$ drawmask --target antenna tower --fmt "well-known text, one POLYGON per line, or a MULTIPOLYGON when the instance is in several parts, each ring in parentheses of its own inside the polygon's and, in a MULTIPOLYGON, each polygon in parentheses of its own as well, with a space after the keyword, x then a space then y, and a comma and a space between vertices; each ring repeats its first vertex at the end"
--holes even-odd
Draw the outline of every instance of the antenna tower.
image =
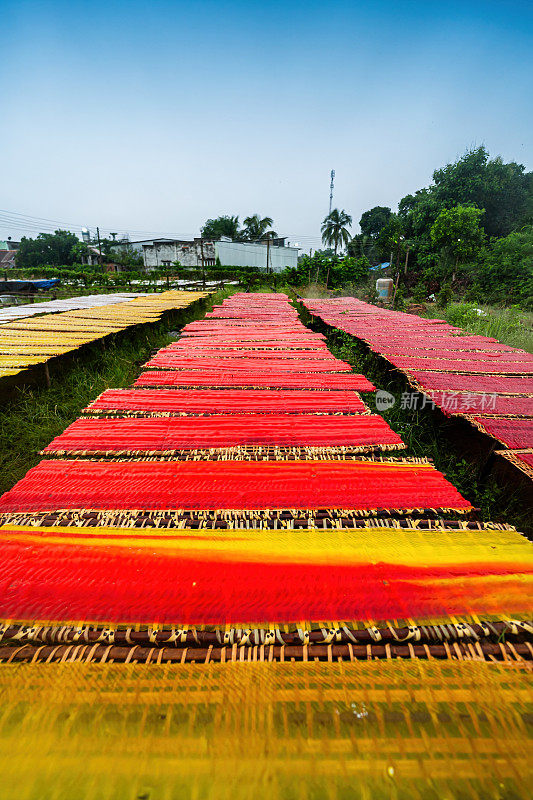
POLYGON ((332 208, 333 193, 334 185, 335 174, 335 170, 331 170, 330 194, 329 203, 329 214, 331 214, 332 208))

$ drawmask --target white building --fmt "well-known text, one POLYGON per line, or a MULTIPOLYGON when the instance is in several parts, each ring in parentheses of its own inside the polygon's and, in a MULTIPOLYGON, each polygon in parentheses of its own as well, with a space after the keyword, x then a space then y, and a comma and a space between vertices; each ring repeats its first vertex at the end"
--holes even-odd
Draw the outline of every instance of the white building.
MULTIPOLYGON (((274 272, 280 272, 289 267, 297 267, 298 257, 298 247, 284 246, 284 239, 275 239, 271 244, 250 242, 243 243, 224 238, 218 241, 196 238, 192 241, 160 238, 128 243, 130 247, 142 254, 145 267, 148 270, 163 268, 171 265, 177 261, 182 265, 191 267, 214 266, 218 261, 223 266, 255 267, 266 270, 268 257, 268 268, 274 272)), ((117 248, 122 246, 117 242, 117 248)))

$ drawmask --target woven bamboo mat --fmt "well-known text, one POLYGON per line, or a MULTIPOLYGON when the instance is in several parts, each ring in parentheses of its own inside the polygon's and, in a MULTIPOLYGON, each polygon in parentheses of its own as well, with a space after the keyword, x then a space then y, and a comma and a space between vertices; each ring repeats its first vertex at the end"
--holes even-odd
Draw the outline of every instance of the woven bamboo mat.
POLYGON ((54 314, 60 312, 82 308, 91 308, 124 302, 140 297, 145 296, 144 293, 115 293, 111 294, 89 295, 62 299, 46 302, 40 302, 0 309, 0 325, 16 319, 28 318, 35 315, 54 314))
POLYGON ((88 413, 138 413, 237 414, 266 414, 283 412, 296 414, 307 413, 369 413, 369 409, 361 399, 358 393, 342 391, 320 392, 301 390, 284 391, 236 390, 221 390, 127 389, 108 389, 84 410, 88 413))
POLYGON ((4 524, 0 529, 0 618, 43 625, 83 622, 184 626, 215 625, 220 629, 262 627, 268 630, 292 622, 292 630, 317 628, 376 628, 464 623, 532 618, 533 547, 516 531, 435 529, 431 530, 371 528, 324 530, 187 530, 92 527, 41 527, 4 524))
POLYGON ((269 509, 302 509, 335 508, 367 512, 382 509, 390 512, 431 509, 467 512, 473 508, 432 465, 399 460, 367 461, 296 461, 292 462, 196 461, 83 461, 59 460, 41 462, 0 499, 0 511, 36 511, 66 508, 89 509, 269 509))
POLYGON ((207 294, 170 291, 148 297, 125 300, 105 307, 100 306, 48 315, 24 322, 1 324, 0 329, 0 376, 13 375, 25 368, 45 362, 50 359, 74 351, 84 344, 96 341, 109 333, 120 331, 130 326, 146 322, 157 321, 165 310, 184 308, 207 294), (64 331, 65 337, 56 336, 58 331, 64 331))
POLYGON ((533 419, 501 419, 492 417, 478 416, 467 417, 472 423, 482 431, 492 437, 501 442, 507 447, 511 449, 533 448, 533 419))
MULTIPOLYGON (((459 373, 477 375, 533 375, 533 360, 517 360, 513 361, 494 358, 490 360, 472 359, 470 353, 470 358, 461 360, 457 359, 404 357, 398 356, 387 356, 388 360, 396 366, 404 369, 430 371, 449 373, 459 373)), ((533 378, 529 379, 533 385, 533 378)))
POLYGON ((267 415, 250 414, 243 417, 232 415, 220 415, 191 419, 187 417, 174 417, 141 419, 133 417, 106 419, 80 418, 45 448, 44 453, 83 454, 113 453, 127 455, 135 453, 168 453, 182 449, 231 448, 242 446, 312 447, 381 448, 405 448, 402 440, 379 415, 325 416, 321 418, 303 414, 293 415, 276 413, 267 415))
POLYGON ((361 339, 396 367, 404 371, 411 385, 430 396, 431 400, 446 413, 463 416, 483 431, 488 432, 504 444, 516 447, 524 447, 532 444, 526 432, 530 423, 520 417, 531 417, 533 413, 529 398, 533 398, 533 356, 527 352, 504 345, 489 337, 463 335, 462 331, 439 320, 428 320, 363 303, 353 298, 341 298, 334 300, 305 300, 304 304, 308 310, 326 323, 361 339), (517 420, 490 423, 489 415, 513 416, 517 420), (513 400, 506 395, 514 395, 524 398, 521 402, 513 400), (483 421, 475 413, 482 412, 483 421))
POLYGON ((243 388, 258 389, 262 388, 277 389, 303 389, 319 391, 339 390, 372 391, 376 388, 362 375, 352 373, 348 374, 332 373, 300 373, 268 371, 258 371, 248 372, 240 370, 231 375, 229 371, 218 370, 209 373, 198 370, 160 370, 142 373, 138 379, 134 382, 134 386, 201 388, 243 388))
POLYGON ((168 665, 64 663, 59 665, 13 664, 0 665, 0 689, 3 699, 0 734, 9 745, 0 751, 3 789, 7 796, 39 800, 49 797, 76 797, 80 800, 191 797, 201 800, 244 800, 253 796, 317 798, 368 800, 432 797, 528 797, 531 750, 527 674, 522 663, 431 662, 293 663, 183 664, 178 670, 168 665))
POLYGON ((533 448, 527 448, 529 449, 506 450, 499 450, 495 452, 509 461, 528 476, 528 477, 533 479, 533 448))
POLYGON ((533 397, 525 397, 484 392, 480 393, 444 390, 426 390, 426 394, 448 415, 475 415, 509 417, 533 417, 533 397))
POLYGON ((197 370, 208 373, 217 373, 233 375, 239 372, 251 373, 255 371, 261 372, 270 369, 274 372, 306 373, 334 373, 351 372, 351 366, 333 357, 326 359, 309 358, 293 359, 273 358, 268 362, 262 363, 259 359, 243 358, 185 358, 175 355, 164 353, 153 358, 143 366, 149 368, 168 370, 181 370, 188 371, 197 370))
POLYGON ((440 390, 463 391, 479 394, 498 394, 528 397, 533 397, 533 379, 526 377, 458 374, 431 372, 411 369, 407 373, 408 378, 423 390, 440 390))

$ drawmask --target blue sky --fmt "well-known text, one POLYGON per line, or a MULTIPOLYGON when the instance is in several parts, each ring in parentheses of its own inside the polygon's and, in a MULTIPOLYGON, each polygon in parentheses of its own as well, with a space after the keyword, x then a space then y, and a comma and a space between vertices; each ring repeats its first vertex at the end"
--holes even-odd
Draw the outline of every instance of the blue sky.
MULTIPOLYGON (((155 1, 151 2, 33 2, 0 0, 3 35, 0 95, 2 99, 0 208, 33 217, 123 232, 140 239, 143 232, 196 236, 205 218, 223 213, 257 213, 274 217, 276 230, 307 247, 317 245, 320 223, 328 209, 329 171, 336 169, 335 206, 346 209, 358 221, 363 211, 377 204, 395 206, 402 196, 430 183, 432 170, 461 155, 468 147, 484 143, 491 153, 533 167, 531 132, 533 128, 532 80, 533 4, 524 2, 275 2, 155 1)), ((0 237, 24 233, 20 225, 0 223, 0 237)), ((55 226, 51 223, 28 223, 27 233, 55 226)))

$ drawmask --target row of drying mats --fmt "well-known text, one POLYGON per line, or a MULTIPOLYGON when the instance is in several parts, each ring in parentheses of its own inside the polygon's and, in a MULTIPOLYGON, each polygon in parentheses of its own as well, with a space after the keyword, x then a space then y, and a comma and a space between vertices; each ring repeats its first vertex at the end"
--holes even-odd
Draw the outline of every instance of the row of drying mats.
POLYGON ((93 343, 137 325, 159 322, 165 312, 179 310, 206 296, 205 292, 186 292, 172 290, 164 292, 149 294, 95 295, 53 301, 0 310, 0 380, 14 378, 18 381, 27 370, 34 370, 40 365, 44 366, 46 378, 50 380, 48 364, 51 359, 74 353, 84 345, 93 343))
POLYGON ((506 448, 497 452, 533 480, 533 354, 505 345, 493 338, 479 335, 465 335, 463 331, 441 319, 424 319, 414 315, 380 308, 351 297, 332 300, 305 300, 304 304, 310 313, 328 325, 343 331, 361 340, 405 375, 411 386, 422 393, 446 414, 462 417, 506 448))
POLYGON ((2 784, 13 798, 248 798, 259 793, 276 798, 493 798, 527 797, 531 715, 529 684, 533 637, 530 594, 533 561, 528 541, 508 525, 474 522, 472 505, 427 460, 402 458, 403 442, 379 415, 371 414, 361 395, 375 387, 328 351, 324 336, 304 327, 284 294, 235 294, 201 320, 185 326, 179 339, 153 356, 132 389, 107 389, 70 427, 44 450, 42 462, 0 499, 0 723, 2 784))

